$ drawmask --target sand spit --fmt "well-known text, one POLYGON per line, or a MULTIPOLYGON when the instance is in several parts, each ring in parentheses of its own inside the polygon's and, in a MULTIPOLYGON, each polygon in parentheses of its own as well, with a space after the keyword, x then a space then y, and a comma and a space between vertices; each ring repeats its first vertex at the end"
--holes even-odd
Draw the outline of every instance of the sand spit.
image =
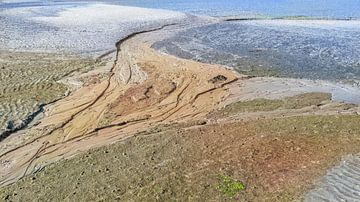
POLYGON ((202 64, 196 62, 179 59, 171 56, 163 56, 150 48, 152 38, 144 39, 132 34, 127 40, 118 42, 118 51, 114 65, 106 78, 84 87, 45 110, 46 116, 41 123, 27 132, 28 138, 22 142, 16 137, 17 144, 9 139, 1 149, 0 161, 2 162, 0 171, 1 185, 6 185, 14 182, 25 175, 37 170, 50 163, 62 158, 67 158, 91 148, 109 144, 143 130, 151 128, 160 123, 164 124, 179 121, 198 119, 214 109, 217 105, 227 94, 227 84, 234 82, 238 79, 234 73, 219 66, 202 64), (145 45, 142 41, 148 41, 145 45))
POLYGON ((91 69, 96 65, 94 59, 87 59, 70 56, 42 53, 10 52, 1 51, 0 54, 0 140, 4 139, 14 131, 25 127, 38 114, 42 111, 43 106, 64 96, 68 90, 67 86, 59 82, 63 78, 72 74, 75 72, 84 71, 91 69))

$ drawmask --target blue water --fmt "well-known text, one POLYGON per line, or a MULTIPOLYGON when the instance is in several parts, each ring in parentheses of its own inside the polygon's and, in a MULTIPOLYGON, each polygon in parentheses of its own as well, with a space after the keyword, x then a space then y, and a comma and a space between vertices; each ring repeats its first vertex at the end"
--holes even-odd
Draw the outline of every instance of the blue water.
MULTIPOLYGON (((348 18, 360 18, 360 0, 225 0, 227 1, 219 0, 103 0, 98 2, 107 2, 107 3, 141 7, 166 9, 195 14, 215 16, 240 15, 247 14, 260 14, 274 17, 293 16, 302 16, 321 17, 347 19, 348 18)), ((38 2, 12 3, 0 4, 0 8, 37 5, 49 5, 67 2, 65 1, 36 1, 38 2)), ((72 1, 72 3, 77 2, 86 2, 84 1, 72 1)))
POLYGON ((249 21, 225 22, 192 28, 177 34, 173 37, 155 43, 153 47, 169 54, 188 59, 192 59, 207 63, 213 63, 227 65, 244 74, 251 74, 256 71, 255 75, 265 75, 298 78, 316 79, 336 81, 347 81, 353 83, 360 81, 360 24, 349 21, 340 21, 329 25, 318 22, 306 23, 295 22, 288 24, 285 20, 270 21, 261 20, 257 21, 249 21))

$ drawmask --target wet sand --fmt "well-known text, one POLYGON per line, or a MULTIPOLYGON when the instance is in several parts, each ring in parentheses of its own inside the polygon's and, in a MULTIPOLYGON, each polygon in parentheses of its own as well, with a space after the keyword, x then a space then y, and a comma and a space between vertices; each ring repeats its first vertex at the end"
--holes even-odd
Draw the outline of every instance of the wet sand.
POLYGON ((159 26, 163 23, 174 22, 183 18, 184 14, 169 11, 119 6, 114 6, 98 3, 64 3, 55 4, 44 4, 32 6, 21 5, 17 7, 4 8, 0 6, 0 26, 5 28, 0 30, 0 65, 1 69, 0 106, 0 140, 8 137, 12 133, 25 128, 35 120, 40 117, 44 111, 44 106, 68 95, 75 89, 83 85, 84 81, 78 78, 67 80, 69 78, 106 64, 109 55, 116 50, 115 43, 121 38, 141 28, 159 26))
MULTIPOLYGON (((161 54, 150 48, 154 41, 158 41, 160 37, 178 26, 170 25, 161 30, 132 36, 118 43, 118 50, 113 67, 88 72, 86 78, 92 81, 74 92, 68 97, 46 108, 45 116, 38 125, 26 131, 26 139, 23 133, 18 133, 2 142, 1 168, 2 185, 17 183, 5 187, 1 192, 6 197, 18 200, 25 199, 31 195, 18 194, 15 196, 6 194, 18 189, 35 180, 35 184, 42 183, 53 184, 45 179, 55 174, 50 169, 48 174, 44 173, 48 165, 63 159, 72 159, 75 155, 82 159, 87 159, 81 154, 90 150, 118 142, 122 145, 136 136, 143 134, 153 136, 160 130, 169 131, 166 137, 177 140, 171 131, 183 131, 187 138, 177 148, 180 152, 187 145, 194 145, 187 156, 180 159, 171 157, 182 162, 200 161, 206 164, 204 172, 195 167, 189 166, 188 174, 197 173, 193 186, 197 192, 191 192, 198 198, 206 189, 210 198, 227 198, 216 189, 217 176, 224 173, 245 183, 248 187, 245 192, 241 192, 232 200, 272 200, 276 199, 285 200, 301 197, 319 178, 345 154, 358 151, 356 116, 351 114, 360 110, 357 106, 337 104, 325 97, 318 101, 300 104, 307 96, 299 97, 293 100, 295 109, 274 108, 269 113, 258 109, 253 113, 230 110, 235 114, 209 117, 207 115, 217 109, 222 110, 222 106, 241 101, 241 95, 245 95, 241 88, 252 81, 251 77, 240 75, 222 66, 205 64, 161 54), (256 157, 256 144, 264 148, 263 155, 256 157), (214 149, 194 150, 204 144, 209 144, 214 149), (248 138, 245 150, 238 151, 244 138, 248 138), (284 162, 303 162, 298 168, 284 162), (277 153, 285 158, 268 158, 277 153), (206 135, 199 139, 192 139, 200 133, 206 135), (233 152, 223 152, 230 144, 233 152), (346 134, 351 134, 351 139, 341 138, 346 134), (280 136, 273 135, 275 131, 282 131, 280 136), (38 183, 34 176, 40 173, 38 183), (284 143, 275 144, 280 138, 284 143), (278 147, 286 143, 290 147, 278 147), (298 152, 293 153, 295 147, 299 147, 298 152), (326 147, 328 152, 325 159, 324 152, 326 147), (214 152, 220 154, 215 158, 210 158, 214 156, 214 152), (234 162, 242 166, 240 171, 234 162), (203 155, 198 154, 199 151, 205 151, 203 155), (324 138, 331 134, 332 139, 324 138), (262 166, 265 162, 271 167, 262 166), (321 127, 319 131, 312 127, 321 127), (15 182, 24 176, 24 180, 15 182), (334 123, 329 130, 329 123, 334 123), (318 147, 321 142, 325 147, 318 147), (293 128, 301 127, 299 131, 293 128)), ((63 162, 53 165, 55 170, 60 169, 60 173, 74 170, 82 174, 85 164, 78 165, 70 160, 66 170, 62 170, 63 162)), ((189 187, 175 180, 180 187, 180 191, 170 184, 172 192, 180 199, 189 187)), ((92 190, 94 194, 86 196, 90 201, 103 196, 104 192, 93 188, 91 184, 81 189, 92 190)), ((116 168, 109 166, 101 167, 108 164, 99 163, 99 173, 105 172, 110 176, 102 179, 118 179, 109 171, 116 168)), ((133 191, 138 192, 137 188, 127 188, 115 194, 124 198, 133 191)), ((145 193, 169 199, 169 195, 152 193, 156 189, 151 186, 145 193)), ((180 171, 166 166, 162 172, 154 172, 166 176, 170 173, 180 171)), ((50 192, 61 200, 64 196, 59 191, 65 189, 60 187, 50 192)), ((131 158, 137 158, 129 150, 123 150, 124 158, 130 153, 131 158)), ((160 152, 159 164, 164 164, 165 153, 160 152)), ((127 172, 139 164, 134 163, 122 170, 127 172)), ((147 172, 145 168, 137 172, 141 176, 147 172)), ((82 197, 83 192, 79 191, 72 195, 82 197)), ((64 183, 69 185, 68 178, 61 177, 64 183)), ((132 185, 130 178, 122 183, 132 185)), ((90 172, 92 178, 97 179, 98 175, 90 172)), ((142 156, 138 162, 147 162, 142 156)), ((140 143, 139 148, 145 147, 146 143, 140 143)), ((160 180, 161 188, 167 185, 160 180)), ((91 181, 84 179, 84 186, 91 181)), ((100 154, 107 153, 100 148, 100 154)), ((96 158, 90 161, 95 165, 96 158)), ((181 165, 175 160, 174 165, 181 165)), ((64 193, 71 194, 68 189, 64 193)), ((110 186, 120 186, 116 183, 110 186)), ((114 195, 108 195, 112 200, 114 195)))
MULTIPOLYGON (((48 64, 55 70, 40 75, 39 79, 51 80, 54 84, 42 86, 30 85, 36 77, 31 77, 25 86, 34 86, 34 92, 44 92, 43 99, 49 99, 64 94, 62 86, 77 85, 68 96, 44 108, 44 117, 35 121, 31 128, 14 133, 0 143, 0 195, 7 200, 23 200, 33 195, 19 191, 26 187, 36 190, 44 185, 60 186, 48 192, 61 200, 83 196, 84 191, 94 193, 86 196, 89 200, 103 198, 106 192, 92 186, 100 179, 112 189, 109 199, 130 196, 135 192, 139 198, 146 196, 164 200, 192 195, 196 198, 207 196, 211 199, 246 200, 294 200, 302 197, 314 186, 321 192, 310 192, 309 197, 331 197, 322 190, 328 190, 327 186, 336 187, 343 182, 334 179, 335 174, 329 173, 330 177, 325 176, 325 185, 316 186, 322 176, 344 156, 359 153, 358 122, 360 108, 356 104, 359 100, 357 86, 330 82, 281 78, 258 78, 240 74, 225 66, 197 62, 158 52, 152 48, 187 29, 217 23, 219 19, 190 17, 181 24, 178 18, 165 15, 164 20, 144 27, 142 31, 123 36, 116 44, 116 50, 108 49, 103 56, 108 58, 108 63, 82 74, 70 75, 80 69, 72 70, 72 64, 79 68, 83 63, 71 60, 68 65, 64 65, 67 59, 47 59, 51 54, 38 53, 42 58, 33 62, 46 62, 37 66, 40 72, 48 64), (174 183, 169 185, 160 178, 160 189, 146 180, 146 189, 129 176, 121 185, 128 187, 116 188, 119 184, 108 182, 120 178, 108 171, 116 167, 103 167, 98 154, 106 153, 104 146, 111 148, 120 144, 126 146, 115 153, 108 161, 114 156, 122 155, 120 162, 128 162, 129 166, 122 169, 125 175, 156 177, 160 174, 174 183), (90 150, 96 153, 90 164, 100 163, 98 173, 109 173, 108 177, 92 172, 85 180, 83 190, 76 193, 79 183, 70 192, 67 185, 72 184, 75 176, 67 173, 75 169, 77 177, 84 174, 83 169, 89 166, 89 162, 76 163, 76 159, 86 159, 86 153, 90 150), (246 190, 239 190, 229 197, 216 187, 218 175, 225 175, 247 184, 246 190), (161 146, 149 156, 140 156, 142 147, 155 147, 157 141, 161 146), (155 137, 152 143, 142 142, 135 148, 130 145, 139 137, 155 137), (148 176, 147 162, 156 168, 164 166, 162 171, 153 171, 148 176), (139 160, 129 164, 126 150, 132 147, 130 160, 139 160), (152 164, 158 151, 159 158, 156 164, 152 164), (48 177, 55 175, 54 180, 48 181, 48 177), (173 148, 176 153, 165 153, 173 148), (39 182, 34 181, 39 172, 39 182), (134 174, 133 169, 142 168, 134 174), (50 167, 49 173, 43 172, 50 167), (53 85, 59 90, 51 89, 53 85), (68 177, 61 176, 64 172, 68 177)), ((70 13, 64 12, 58 17, 45 17, 37 20, 55 24, 68 23, 70 13)), ((342 189, 331 198, 353 198, 352 190, 342 189)), ((19 70, 33 76, 27 65, 19 64, 19 70)), ((342 172, 350 167, 346 166, 334 168, 334 172, 342 172)), ((15 94, 23 89, 20 84, 16 91, 2 90, 15 94)), ((87 18, 82 18, 83 26, 88 25, 87 18)), ((357 180, 349 180, 344 184, 354 184, 357 180)), ((355 175, 356 165, 350 173, 355 175)), ((28 55, 20 54, 17 59, 28 55)), ((109 44, 114 39, 106 39, 109 44)), ((46 194, 38 197, 51 197, 46 194)), ((11 57, 4 52, 3 56, 11 57)), ((76 13, 77 9, 69 9, 76 13)), ((22 79, 22 74, 16 74, 22 79)))
POLYGON ((17 52, 9 52, 1 51, 0 54, 0 110, 0 140, 5 138, 12 132, 24 128, 42 111, 43 106, 54 101, 64 97, 70 91, 70 87, 60 82, 60 80, 77 72, 87 71, 94 68, 96 64, 95 60, 90 58, 89 59, 72 56, 61 55, 41 53, 17 52))
POLYGON ((360 163, 359 154, 349 155, 343 158, 340 164, 332 168, 328 172, 314 188, 304 197, 305 201, 327 201, 325 200, 333 201, 337 201, 341 200, 348 201, 358 201, 360 197, 360 189, 359 185, 360 181, 359 176, 359 167, 360 163))
POLYGON ((118 42, 118 51, 114 65, 106 77, 98 82, 80 89, 71 95, 49 107, 45 113, 46 117, 42 119, 40 124, 26 133, 28 137, 31 133, 36 135, 21 142, 17 138, 16 142, 11 143, 11 137, 5 142, 7 146, 2 148, 1 162, 8 162, 1 165, 1 184, 5 185, 11 183, 28 174, 60 158, 68 158, 75 154, 122 139, 136 132, 143 131, 160 124, 198 119, 214 109, 219 102, 227 95, 226 89, 227 85, 239 79, 234 73, 221 67, 203 64, 179 59, 172 57, 165 57, 149 48, 149 44, 135 43, 138 39, 135 35, 127 40, 118 42), (221 75, 224 79, 213 79, 221 75))

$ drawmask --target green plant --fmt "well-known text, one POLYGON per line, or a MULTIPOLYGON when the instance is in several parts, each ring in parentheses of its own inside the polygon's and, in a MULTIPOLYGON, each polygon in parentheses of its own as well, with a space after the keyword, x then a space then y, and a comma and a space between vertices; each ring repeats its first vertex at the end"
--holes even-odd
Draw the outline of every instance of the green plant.
POLYGON ((228 176, 222 175, 220 175, 219 178, 219 184, 217 188, 224 194, 230 197, 232 197, 236 195, 238 193, 246 188, 246 186, 241 182, 233 179, 228 176))

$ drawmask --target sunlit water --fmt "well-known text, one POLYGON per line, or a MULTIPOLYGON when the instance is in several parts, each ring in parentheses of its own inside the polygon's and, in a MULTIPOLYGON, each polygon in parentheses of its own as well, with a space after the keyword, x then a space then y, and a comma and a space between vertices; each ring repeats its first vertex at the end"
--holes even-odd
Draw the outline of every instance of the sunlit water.
MULTIPOLYGON (((95 2, 105 2, 115 4, 153 8, 157 8, 173 10, 195 14, 216 16, 237 15, 241 15, 251 13, 266 15, 275 17, 292 16, 298 16, 300 15, 316 17, 341 18, 360 18, 360 0, 228 0, 224 1, 218 0, 104 0, 95 2)), ((5 8, 21 6, 42 5, 64 4, 64 2, 77 4, 84 1, 38 1, 34 3, 30 0, 3 0, 3 4, 1 7, 5 8)))
MULTIPOLYGON (((165 49, 170 53, 182 57, 223 64, 237 68, 243 71, 263 71, 267 73, 298 78, 357 81, 360 77, 360 21, 355 20, 345 21, 311 21, 261 20, 259 21, 229 22, 191 29, 165 42, 156 44, 158 49, 165 49)), ((70 8, 87 6, 101 1, 57 1, 17 2, 6 0, 0 6, 0 24, 4 29, 0 29, 0 48, 29 49, 73 50, 77 52, 90 51, 101 52, 112 46, 117 39, 138 27, 144 27, 141 23, 149 24, 148 16, 136 23, 119 21, 119 16, 115 19, 109 19, 107 23, 100 23, 92 22, 87 26, 73 26, 44 23, 37 17, 50 18, 70 8), (13 8, 18 9, 18 15, 2 15, 13 8)), ((260 14, 268 16, 295 16, 299 15, 325 17, 340 19, 360 18, 360 0, 316 0, 232 0, 228 1, 208 0, 120 0, 116 1, 102 0, 104 2, 111 4, 166 9, 196 14, 218 16, 252 14, 260 14)))
POLYGON ((183 58, 199 60, 203 62, 218 63, 232 67, 246 74, 259 74, 281 76, 285 77, 306 78, 314 79, 351 81, 357 83, 360 79, 360 21, 314 21, 280 20, 255 20, 252 21, 226 22, 190 29, 164 41, 156 43, 154 47, 170 54, 176 55, 183 58))

